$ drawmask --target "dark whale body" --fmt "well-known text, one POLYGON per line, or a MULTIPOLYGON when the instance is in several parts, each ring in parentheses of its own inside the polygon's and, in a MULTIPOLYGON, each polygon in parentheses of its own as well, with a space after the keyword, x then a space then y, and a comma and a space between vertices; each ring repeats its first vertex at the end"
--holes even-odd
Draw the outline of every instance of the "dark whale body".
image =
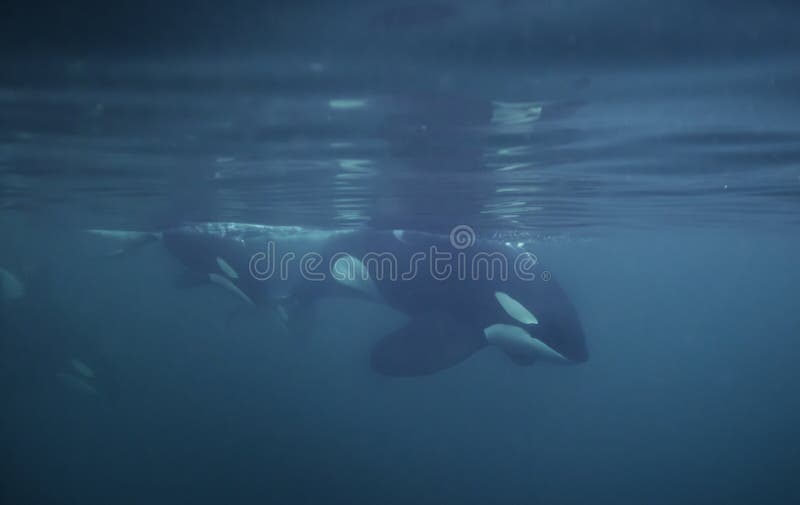
POLYGON ((277 306, 292 321, 305 321, 304 310, 320 297, 349 296, 378 300, 409 316, 408 324, 377 340, 371 352, 371 366, 377 373, 393 376, 414 376, 432 374, 457 364, 491 343, 496 341, 515 363, 527 366, 548 355, 563 363, 579 363, 588 360, 585 336, 574 305, 555 279, 542 276, 538 266, 523 276, 515 270, 526 251, 501 242, 477 240, 464 244, 454 243, 451 236, 408 231, 364 230, 329 232, 218 223, 207 223, 180 227, 162 232, 163 244, 188 269, 182 279, 209 280, 209 276, 254 304, 277 306), (301 258, 313 255, 319 260, 315 268, 301 271, 301 258), (295 264, 280 273, 277 262, 291 254, 295 264), (440 259, 434 268, 432 257, 440 259), (270 261, 274 268, 268 278, 270 261), (505 261, 505 276, 500 265, 505 261))

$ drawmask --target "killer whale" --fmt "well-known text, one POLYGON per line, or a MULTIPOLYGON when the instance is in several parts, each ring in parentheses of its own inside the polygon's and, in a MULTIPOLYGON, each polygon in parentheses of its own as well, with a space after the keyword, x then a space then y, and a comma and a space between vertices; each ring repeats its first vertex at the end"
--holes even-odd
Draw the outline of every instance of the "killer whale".
POLYGON ((458 364, 487 346, 499 347, 515 364, 527 366, 539 361, 573 364, 588 361, 586 338, 576 310, 568 295, 548 272, 531 270, 533 256, 523 249, 507 243, 467 237, 467 243, 459 243, 456 236, 397 230, 349 230, 325 231, 231 223, 197 223, 164 230, 157 235, 166 248, 186 268, 177 281, 180 286, 214 283, 248 304, 274 307, 289 326, 308 325, 307 309, 323 297, 340 296, 368 299, 387 305, 409 316, 406 325, 376 340, 370 352, 371 367, 377 373, 390 376, 419 376, 433 374, 458 364), (515 271, 521 259, 528 262, 528 271, 515 271))
POLYGON ((17 300, 23 297, 25 293, 25 288, 23 283, 10 271, 0 267, 0 304, 1 304, 17 300))

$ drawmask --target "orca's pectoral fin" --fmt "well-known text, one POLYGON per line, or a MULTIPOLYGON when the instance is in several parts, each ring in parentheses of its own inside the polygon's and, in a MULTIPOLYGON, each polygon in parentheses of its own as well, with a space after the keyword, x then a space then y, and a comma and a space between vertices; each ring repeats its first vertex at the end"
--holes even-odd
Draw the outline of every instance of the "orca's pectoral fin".
POLYGON ((412 319, 408 324, 379 340, 372 350, 371 359, 372 369, 381 374, 391 376, 414 376, 429 375, 456 365, 487 345, 482 329, 472 327, 445 313, 429 313, 412 319))

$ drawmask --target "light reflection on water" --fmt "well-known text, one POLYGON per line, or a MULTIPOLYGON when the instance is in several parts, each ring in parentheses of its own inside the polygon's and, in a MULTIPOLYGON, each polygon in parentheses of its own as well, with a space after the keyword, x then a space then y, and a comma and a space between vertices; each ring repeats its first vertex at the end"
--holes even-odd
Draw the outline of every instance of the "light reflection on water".
MULTIPOLYGON (((4 210, 54 212, 66 206, 93 223, 142 226, 191 220, 231 220, 330 227, 364 226, 442 230, 462 222, 493 230, 560 230, 604 225, 655 226, 667 222, 695 224, 764 219, 786 223, 795 219, 800 188, 800 117, 774 83, 791 78, 790 66, 782 63, 721 66, 714 71, 701 67, 537 72, 512 68, 474 82, 471 68, 448 72, 446 83, 425 91, 405 86, 403 69, 393 69, 395 82, 368 93, 345 65, 338 72, 336 62, 279 68, 278 61, 265 73, 263 60, 235 65, 223 78, 213 74, 214 61, 171 66, 92 63, 52 65, 51 77, 32 86, 6 87, 0 94, 5 115, 0 125, 0 201, 4 210), (280 91, 267 84, 271 79, 296 83, 280 91)), ((442 76, 429 68, 424 75, 433 82, 442 76)))

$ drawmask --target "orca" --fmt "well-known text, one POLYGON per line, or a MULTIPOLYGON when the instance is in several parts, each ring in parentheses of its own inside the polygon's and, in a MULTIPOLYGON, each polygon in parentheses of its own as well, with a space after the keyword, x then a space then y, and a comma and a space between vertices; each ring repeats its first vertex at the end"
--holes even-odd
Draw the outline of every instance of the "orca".
POLYGON ((10 271, 0 267, 0 303, 8 302, 20 299, 25 295, 25 289, 24 284, 10 271))
POLYGON ((385 304, 408 316, 407 324, 375 340, 370 353, 371 368, 380 375, 403 377, 431 375, 458 364, 486 347, 498 347, 517 365, 527 366, 539 362, 575 364, 587 361, 589 356, 584 331, 572 301, 550 273, 541 269, 535 257, 523 248, 503 242, 477 239, 473 236, 443 235, 407 230, 377 230, 363 229, 324 231, 301 228, 230 223, 193 223, 154 233, 186 270, 177 281, 181 287, 208 283, 222 287, 244 303, 274 308, 288 327, 307 328, 309 307, 322 297, 355 297, 385 304))

